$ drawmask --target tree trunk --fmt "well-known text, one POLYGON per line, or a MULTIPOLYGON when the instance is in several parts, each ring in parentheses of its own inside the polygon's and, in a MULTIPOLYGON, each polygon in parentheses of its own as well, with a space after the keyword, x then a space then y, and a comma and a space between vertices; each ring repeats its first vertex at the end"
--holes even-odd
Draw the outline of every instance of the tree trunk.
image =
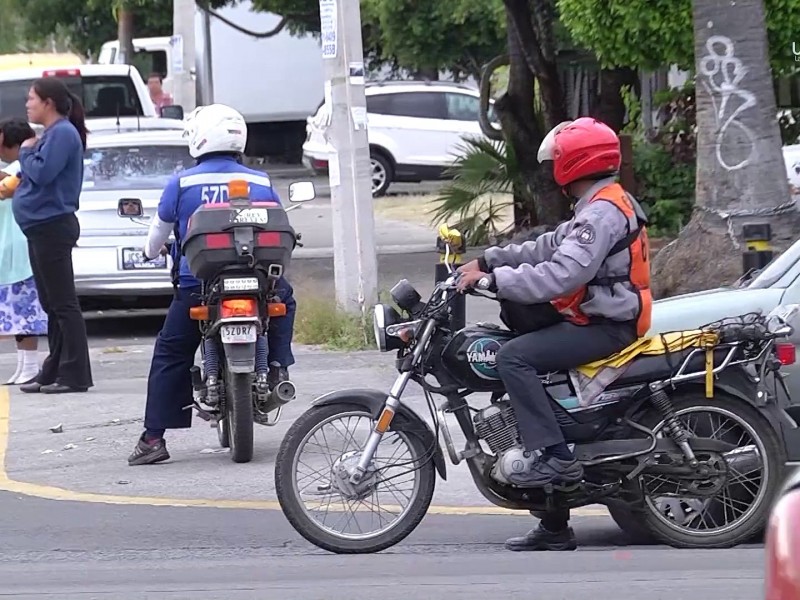
POLYGON ((617 68, 613 69, 601 69, 599 80, 599 91, 597 95, 597 102, 592 112, 591 116, 598 120, 603 122, 613 129, 617 134, 625 124, 625 114, 626 110, 621 93, 622 87, 627 85, 634 86, 638 83, 638 75, 635 70, 628 68, 617 68))
POLYGON ((775 250, 784 250, 792 240, 798 225, 797 213, 791 201, 781 148, 781 139, 776 117, 777 111, 768 56, 763 0, 693 0, 697 103, 697 172, 695 213, 676 241, 664 248, 653 261, 655 296, 662 297, 716 287, 732 282, 742 274, 742 251, 741 226, 747 223, 771 223, 775 250))
POLYGON ((132 64, 134 53, 133 37, 134 33, 134 13, 124 2, 120 2, 117 9, 118 31, 119 53, 119 62, 126 64, 132 64))
POLYGON ((412 74, 414 78, 426 80, 431 81, 439 81, 439 72, 437 68, 433 67, 427 67, 425 68, 421 68, 417 70, 412 74))
MULTIPOLYGON (((552 53, 547 52, 548 41, 534 31, 534 16, 529 2, 525 0, 505 0, 506 9, 509 63, 509 81, 507 91, 494 105, 500 120, 505 140, 511 145, 526 183, 526 190, 515 190, 515 225, 516 229, 541 225, 554 225, 568 217, 569 208, 551 176, 543 171, 552 167, 548 165, 541 169, 537 159, 538 148, 546 132, 542 127, 542 120, 548 129, 565 118, 565 104, 552 53), (537 79, 543 106, 543 120, 537 115, 534 106, 534 92, 537 79)), ((536 21, 538 27, 552 27, 552 20, 548 21, 537 14, 536 21)))

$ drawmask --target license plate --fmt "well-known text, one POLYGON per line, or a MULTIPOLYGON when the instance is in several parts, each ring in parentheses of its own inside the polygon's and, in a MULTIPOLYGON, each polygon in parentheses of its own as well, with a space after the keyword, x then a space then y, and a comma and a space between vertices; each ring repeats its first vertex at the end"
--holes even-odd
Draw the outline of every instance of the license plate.
POLYGON ((144 253, 142 249, 130 248, 122 248, 122 266, 123 270, 142 270, 167 269, 167 258, 164 256, 160 256, 150 261, 146 261, 144 253))
POLYGON ((257 335, 255 323, 243 323, 241 324, 230 324, 221 326, 221 340, 223 344, 255 343, 257 335))
POLYGON ((250 291, 259 290, 259 282, 257 278, 253 277, 251 278, 230 278, 223 280, 223 288, 225 292, 250 291))

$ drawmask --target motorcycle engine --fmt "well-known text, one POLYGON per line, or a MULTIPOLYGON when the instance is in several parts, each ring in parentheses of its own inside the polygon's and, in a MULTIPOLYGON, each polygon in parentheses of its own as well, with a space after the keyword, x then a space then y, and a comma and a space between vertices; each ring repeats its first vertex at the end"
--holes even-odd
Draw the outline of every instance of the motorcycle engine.
POLYGON ((492 453, 496 455, 497 459, 491 470, 492 477, 498 481, 507 484, 509 474, 528 471, 532 463, 536 460, 537 453, 525 450, 520 440, 516 417, 509 401, 500 401, 480 411, 474 416, 473 421, 478 438, 485 441, 492 453))

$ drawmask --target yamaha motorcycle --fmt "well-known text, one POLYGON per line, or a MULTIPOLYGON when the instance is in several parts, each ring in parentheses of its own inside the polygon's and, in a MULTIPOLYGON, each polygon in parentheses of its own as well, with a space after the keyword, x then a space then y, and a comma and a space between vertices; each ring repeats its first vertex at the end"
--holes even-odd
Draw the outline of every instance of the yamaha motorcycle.
MULTIPOLYGON (((231 459, 238 464, 252 461, 254 445, 254 423, 273 427, 279 421, 283 406, 295 398, 296 386, 289 380, 269 381, 268 336, 269 319, 286 315, 286 307, 275 292, 277 282, 289 265, 291 254, 300 238, 289 223, 287 212, 316 197, 312 182, 295 182, 289 186, 289 201, 295 204, 286 209, 276 202, 250 201, 248 183, 242 179, 229 182, 227 202, 202 204, 190 219, 181 248, 192 274, 202 282, 202 303, 190 310, 190 317, 198 322, 202 335, 201 351, 202 367, 194 366, 191 371, 195 402, 184 409, 197 411, 198 415, 217 429, 219 442, 223 448, 230 448, 231 459)), ((130 212, 120 203, 119 216, 131 216, 130 212)))
MULTIPOLYGON (((436 475, 447 478, 440 438, 453 464, 466 463, 476 487, 489 502, 506 509, 539 512, 603 503, 626 532, 644 531, 673 547, 722 548, 744 543, 763 530, 772 503, 784 477, 784 464, 800 459, 800 435, 780 368, 795 361, 795 346, 785 340, 794 331, 789 322, 800 306, 780 307, 768 315, 748 314, 704 326, 715 343, 659 355, 640 355, 588 406, 578 400, 570 373, 549 373, 541 376, 562 431, 585 470, 584 481, 572 486, 516 487, 508 475, 529 469, 537 455, 521 444, 516 418, 495 367, 496 352, 516 334, 493 324, 476 324, 454 332, 450 327, 451 304, 456 295, 457 274, 449 267, 451 275, 437 285, 427 303, 405 279, 390 291, 396 307, 379 303, 374 312, 374 332, 380 351, 396 350, 398 376, 390 390, 348 389, 321 396, 291 426, 281 444, 275 467, 276 491, 283 512, 296 531, 316 546, 337 553, 370 553, 389 548, 409 535, 424 517, 433 497, 436 475), (428 405, 432 427, 408 405, 421 395, 428 405), (451 418, 457 423, 461 435, 451 432, 451 418), (481 392, 489 395, 488 401, 472 399, 481 392), (444 399, 435 407, 434 393, 444 399)), ((439 236, 447 241, 446 263, 461 234, 443 227, 439 236)))

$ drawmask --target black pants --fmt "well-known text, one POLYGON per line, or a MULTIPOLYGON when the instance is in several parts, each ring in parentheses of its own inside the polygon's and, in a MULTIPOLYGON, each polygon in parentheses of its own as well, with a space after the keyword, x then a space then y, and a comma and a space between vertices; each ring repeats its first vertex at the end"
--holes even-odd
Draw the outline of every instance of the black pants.
MULTIPOLYGON (((504 303, 501 315, 509 328, 524 334, 504 344, 497 356, 497 369, 504 383, 517 418, 520 435, 527 449, 534 450, 558 444, 565 441, 550 400, 538 375, 573 368, 611 355, 622 350, 637 339, 635 322, 621 322, 599 320, 584 326, 578 326, 565 321, 550 304, 525 306, 504 303)), ((569 517, 569 510, 557 510, 543 519, 544 526, 552 531, 564 528, 569 517)))
POLYGON ((80 226, 77 218, 73 213, 35 226, 26 231, 30 260, 40 302, 48 317, 48 331, 49 353, 43 364, 36 381, 43 385, 57 383, 76 388, 88 388, 93 386, 86 328, 75 289, 72 255, 72 250, 80 236, 80 226))

